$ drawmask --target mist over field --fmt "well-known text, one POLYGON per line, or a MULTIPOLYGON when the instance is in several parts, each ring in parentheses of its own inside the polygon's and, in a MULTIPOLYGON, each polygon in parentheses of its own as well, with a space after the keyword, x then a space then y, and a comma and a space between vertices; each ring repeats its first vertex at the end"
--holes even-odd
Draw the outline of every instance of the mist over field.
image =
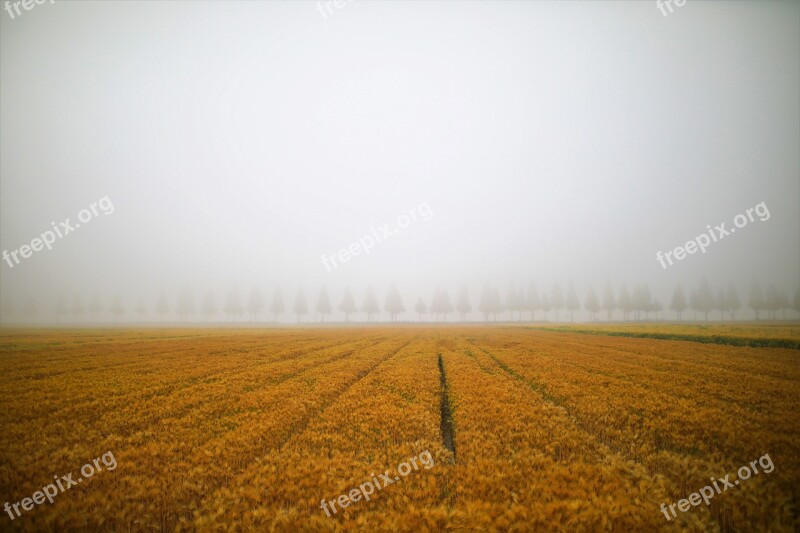
MULTIPOLYGON (((737 293, 736 319, 756 318, 749 304, 755 282, 764 295, 761 318, 798 319, 800 278, 800 2, 689 2, 664 14, 654 2, 348 2, 339 7, 325 2, 104 2, 61 0, 0 17, 0 317, 3 324, 179 321, 297 322, 298 290, 307 302, 301 321, 344 321, 343 298, 350 289, 355 307, 349 321, 500 320, 591 320, 587 295, 593 289, 602 310, 606 284, 645 299, 640 318, 675 320, 671 305, 676 287, 682 286, 688 306, 682 318, 728 319, 735 316, 707 299, 737 293), (674 250, 703 235, 710 241, 679 260, 674 250), (420 297, 429 311, 445 290, 451 307, 439 301, 440 313, 414 311, 420 297), (549 296, 550 311, 530 303, 532 282, 538 298, 549 296), (693 290, 706 295, 694 316, 688 301, 693 290), (378 312, 363 312, 369 288, 374 292, 378 312), (318 312, 322 287, 328 296, 331 313, 318 312), (456 309, 465 286, 471 311, 456 309), (581 306, 569 314, 570 285, 581 306), (276 290, 282 295, 283 312, 272 312, 276 290), (728 234, 718 240, 714 228, 723 223, 728 234), (565 299, 559 311, 554 301, 559 290, 565 299)), ((635 314, 616 309, 611 319, 633 318, 635 314)))
POLYGON ((799 532, 800 518, 800 2, 759 0, 519 1, 307 0, 0 0, 0 532, 97 531, 441 532, 446 531, 799 532))

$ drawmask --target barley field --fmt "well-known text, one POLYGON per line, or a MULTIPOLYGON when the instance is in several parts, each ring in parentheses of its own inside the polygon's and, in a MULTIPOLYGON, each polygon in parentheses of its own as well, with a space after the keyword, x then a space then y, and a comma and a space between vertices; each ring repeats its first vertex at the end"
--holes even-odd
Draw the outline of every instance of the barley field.
MULTIPOLYGON (((0 522, 7 531, 330 531, 654 531, 794 531, 800 529, 800 350, 784 347, 739 345, 623 335, 632 328, 564 327, 557 330, 510 324, 493 326, 456 326, 247 329, 0 330, 0 418, 0 504, 10 503, 0 522), (81 477, 81 466, 110 453, 115 461, 94 461, 95 473, 29 510, 12 506, 68 474, 81 477), (351 492, 386 472, 390 481, 399 464, 427 452, 431 461, 364 497, 365 490, 351 492), (732 487, 674 514, 663 510, 729 474, 732 487), (740 483, 736 472, 746 464, 758 472, 740 483)), ((634 333, 781 340, 791 346, 800 340, 798 327, 754 326, 638 326, 634 333)))

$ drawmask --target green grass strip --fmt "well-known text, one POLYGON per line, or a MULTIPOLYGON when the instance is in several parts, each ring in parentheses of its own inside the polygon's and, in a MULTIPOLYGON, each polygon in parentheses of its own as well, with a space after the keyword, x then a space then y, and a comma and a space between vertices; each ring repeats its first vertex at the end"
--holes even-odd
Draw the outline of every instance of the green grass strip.
POLYGON ((785 339, 773 339, 738 337, 716 335, 702 336, 704 335, 681 334, 646 332, 629 332, 575 329, 565 328, 534 327, 528 329, 536 329, 555 332, 585 334, 607 336, 616 336, 665 340, 688 341, 701 343, 766 348, 783 348, 800 350, 800 341, 785 339))

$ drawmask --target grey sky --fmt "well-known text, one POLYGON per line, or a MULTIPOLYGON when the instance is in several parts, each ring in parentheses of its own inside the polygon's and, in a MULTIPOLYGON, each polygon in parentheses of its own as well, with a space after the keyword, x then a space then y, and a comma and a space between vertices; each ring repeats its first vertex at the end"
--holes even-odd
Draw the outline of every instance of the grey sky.
POLYGON ((800 283, 800 2, 688 2, 665 18, 654 2, 351 2, 323 18, 315 2, 103 2, 58 0, 39 5, 12 20, 5 10, 0 16, 0 250, 14 250, 106 195, 114 203, 114 213, 95 220, 12 268, 0 262, 0 291, 19 301, 33 292, 44 305, 58 294, 122 292, 130 309, 140 294, 151 305, 160 290, 190 285, 198 298, 209 287, 217 290, 284 287, 289 306, 298 285, 306 288, 309 300, 326 284, 336 305, 343 287, 352 286, 359 304, 366 285, 374 285, 381 301, 389 284, 396 283, 409 310, 419 295, 468 283, 475 299, 482 284, 536 281, 542 289, 574 282, 582 298, 590 285, 647 282, 665 304, 675 284, 693 287, 704 273, 714 286, 740 283, 744 300, 751 275, 792 292, 800 283), (772 215, 665 270, 655 260, 656 251, 668 251, 763 201, 772 215), (320 260, 425 202, 434 214, 329 272, 320 260))

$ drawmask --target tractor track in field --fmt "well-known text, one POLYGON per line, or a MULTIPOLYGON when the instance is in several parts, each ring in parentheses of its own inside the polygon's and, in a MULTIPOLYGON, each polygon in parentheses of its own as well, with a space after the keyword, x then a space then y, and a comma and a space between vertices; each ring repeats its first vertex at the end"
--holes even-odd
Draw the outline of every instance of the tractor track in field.
MULTIPOLYGON (((296 372, 284 374, 271 379, 267 382, 263 383, 259 389, 254 389, 250 392, 263 389, 267 387, 275 387, 293 379, 301 377, 308 372, 336 362, 351 356, 359 349, 368 349, 378 345, 387 340, 382 338, 362 347, 343 352, 314 363, 296 372)), ((176 410, 176 418, 185 416, 196 406, 212 401, 215 398, 206 396, 192 404, 183 406, 178 410, 176 410)), ((333 348, 339 348, 344 344, 338 344, 333 348)))
MULTIPOLYGON (((180 390, 184 391, 193 386, 208 382, 208 380, 219 376, 231 377, 251 372, 256 369, 295 360, 314 352, 338 349, 353 343, 345 341, 332 343, 314 348, 319 342, 311 341, 302 346, 281 350, 275 353, 277 357, 273 359, 259 360, 251 365, 237 369, 225 368, 213 371, 203 375, 194 377, 188 380, 180 387, 165 391, 168 393, 180 390)), ((343 355, 339 354, 322 361, 323 365, 343 355)), ((298 375, 319 364, 314 364, 293 374, 298 375)), ((159 391, 155 391, 148 396, 142 397, 146 399, 153 396, 162 395, 159 391)), ((381 342, 382 337, 378 337, 378 340, 368 346, 372 346, 381 342)), ((287 379, 279 379, 276 383, 283 382, 287 379)), ((352 354, 352 350, 347 352, 347 355, 352 354)))
MULTIPOLYGON (((282 357, 265 361, 260 361, 248 367, 238 369, 224 368, 210 371, 173 385, 168 385, 155 390, 148 391, 143 394, 139 391, 124 392, 117 395, 108 395, 109 399, 122 402, 129 400, 146 401, 153 398, 186 392, 196 386, 201 386, 209 379, 219 376, 233 376, 249 372, 258 367, 266 366, 299 358, 309 353, 308 348, 314 345, 316 341, 311 341, 305 346, 282 350, 276 352, 282 357)), ((83 402, 72 405, 70 410, 76 410, 93 405, 94 400, 90 399, 83 402)), ((336 349, 351 343, 343 341, 330 344, 319 348, 325 350, 336 349)), ((307 371, 308 367, 297 373, 307 371)), ((378 344, 381 340, 370 345, 378 344)), ((323 365, 332 360, 328 359, 323 365)), ((351 350, 348 355, 352 354, 351 350)))
MULTIPOLYGON (((641 345, 633 344, 617 344, 613 336, 595 335, 597 336, 588 336, 588 341, 583 341, 576 338, 570 342, 570 347, 583 355, 592 355, 597 348, 597 342, 605 350, 613 353, 615 363, 629 364, 626 359, 633 355, 642 361, 642 365, 635 365, 641 368, 645 362, 654 362, 660 366, 671 366, 675 361, 666 356, 650 352, 641 345)), ((713 372, 724 372, 726 377, 720 380, 720 383, 729 382, 737 377, 741 368, 721 361, 716 361, 683 359, 678 362, 688 370, 691 368, 704 373, 713 372)), ((752 369, 753 375, 772 380, 777 380, 795 381, 794 377, 785 375, 779 371, 772 371, 758 372, 757 369, 752 369)), ((544 344, 549 348, 563 346, 565 341, 541 337, 537 341, 544 344)), ((671 375, 671 369, 657 371, 666 375, 671 375)), ((702 349, 715 349, 712 344, 702 349)), ((729 346, 733 351, 737 346, 729 346)), ((630 340, 642 340, 629 337, 630 340)))
MULTIPOLYGON (((690 400, 692 397, 675 390, 653 390, 656 386, 621 374, 614 374, 597 370, 574 361, 565 360, 554 356, 538 353, 529 348, 525 348, 525 354, 537 357, 543 357, 548 360, 556 360, 561 364, 589 376, 596 374, 601 375, 606 379, 621 385, 644 388, 651 395, 663 397, 664 401, 674 403, 681 400, 690 400)), ((690 447, 680 446, 670 437, 661 434, 655 437, 658 443, 656 448, 673 451, 686 455, 694 455, 698 452, 690 447)), ((518 376, 535 390, 541 392, 548 401, 566 408, 564 404, 565 398, 552 395, 548 392, 546 386, 531 378, 518 376)), ((494 360, 503 370, 512 375, 517 375, 516 371, 482 347, 477 347, 485 354, 494 360)), ((604 440, 600 440, 623 457, 640 464, 640 460, 626 452, 625 449, 604 440)), ((737 403, 740 399, 723 394, 715 394, 714 401, 714 408, 722 409, 717 403, 737 403)), ((616 359, 613 359, 616 365, 637 370, 642 370, 643 366, 616 359)), ((575 352, 583 355, 587 353, 583 351, 587 345, 578 342, 579 351, 575 352)), ((697 367, 702 371, 706 371, 708 367, 689 364, 693 368, 697 367)), ((570 410, 569 415, 580 421, 581 419, 570 410)), ((629 355, 631 352, 619 351, 623 355, 629 355)), ((637 352, 633 352, 637 357, 642 355, 637 352)), ((772 377, 759 374, 760 377, 772 377)))
POLYGON ((612 453, 617 455, 625 460, 639 465, 649 473, 650 471, 648 467, 627 452, 624 446, 619 444, 601 439, 599 435, 589 429, 582 419, 578 416, 565 405, 563 398, 558 398, 547 392, 546 387, 534 380, 525 377, 512 368, 493 354, 480 346, 470 342, 470 344, 490 358, 495 364, 509 375, 527 385, 547 402, 564 410, 564 413, 568 420, 584 433, 591 436, 594 441, 600 448, 605 447, 612 453))
MULTIPOLYGON (((165 387, 142 395, 138 392, 133 392, 115 397, 118 401, 122 401, 126 398, 133 400, 148 400, 154 398, 178 395, 186 397, 188 392, 196 388, 202 388, 208 379, 213 379, 218 376, 228 377, 250 372, 257 368, 298 358, 307 355, 309 351, 307 347, 298 351, 297 348, 285 352, 292 352, 289 357, 277 360, 263 361, 248 367, 235 370, 228 368, 214 371, 173 386, 165 387)), ((278 386, 292 379, 300 377, 310 371, 325 365, 331 364, 350 356, 358 349, 368 349, 386 341, 384 336, 374 337, 363 346, 330 356, 315 362, 297 372, 280 375, 272 379, 270 383, 263 384, 262 389, 267 386, 273 387, 278 386)), ((169 413, 169 417, 179 419, 188 415, 194 408, 212 401, 217 397, 203 394, 198 396, 193 400, 177 407, 169 413)), ((138 425, 128 422, 127 429, 128 433, 147 428, 150 423, 142 420, 138 425)), ((352 343, 344 342, 337 342, 320 348, 322 350, 336 350, 352 343)), ((91 405, 91 400, 68 409, 71 411, 82 408, 84 404, 91 405)), ((74 416, 66 413, 62 411, 63 416, 74 416)))
POLYGON ((302 418, 295 431, 290 432, 286 437, 276 448, 282 450, 291 438, 300 435, 305 432, 312 418, 316 416, 321 417, 339 398, 345 394, 354 386, 374 371, 380 366, 394 357, 419 337, 419 333, 416 336, 406 342, 386 356, 367 368, 363 369, 356 374, 355 378, 345 384, 343 388, 326 401, 315 411, 316 415, 310 415, 302 418))
POLYGON ((456 458, 455 427, 454 427, 452 403, 451 403, 447 378, 442 355, 438 352, 438 366, 440 375, 441 395, 440 411, 441 421, 441 434, 444 447, 452 453, 454 462, 456 458))
MULTIPOLYGON (((651 470, 643 461, 628 452, 624 444, 602 439, 596 432, 591 430, 581 417, 577 415, 564 404, 564 399, 552 397, 541 384, 520 374, 504 362, 482 347, 470 341, 468 342, 487 356, 509 375, 526 384, 546 401, 563 409, 566 416, 580 431, 591 437, 601 453, 604 447, 612 454, 617 456, 627 462, 635 464, 642 468, 649 479, 655 479, 656 475, 651 470)), ((732 531, 727 525, 729 518, 727 512, 711 509, 712 520, 719 525, 723 531, 732 531)), ((681 450, 682 455, 685 450, 681 450)))
MULTIPOLYGON (((309 413, 290 426, 289 430, 277 444, 258 454, 253 454, 251 460, 241 465, 237 471, 231 473, 230 480, 242 475, 247 471, 249 466, 256 462, 261 457, 272 451, 283 452, 291 440, 298 437, 304 433, 313 419, 320 417, 342 396, 348 392, 354 386, 374 371, 380 366, 394 357, 419 337, 419 333, 373 364, 357 372, 351 380, 345 383, 339 391, 334 393, 317 408, 311 409, 309 413)), ((215 497, 215 493, 205 497, 195 512, 195 516, 206 507, 208 502, 215 497)), ((381 342, 370 345, 373 346, 381 342)))

